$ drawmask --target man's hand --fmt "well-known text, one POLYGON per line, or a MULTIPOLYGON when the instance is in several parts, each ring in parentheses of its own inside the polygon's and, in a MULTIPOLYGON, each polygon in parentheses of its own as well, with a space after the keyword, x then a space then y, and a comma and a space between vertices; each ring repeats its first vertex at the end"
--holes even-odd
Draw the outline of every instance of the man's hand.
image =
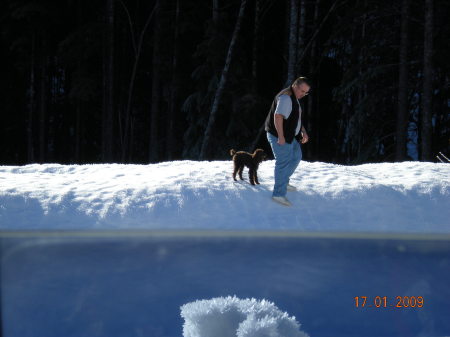
POLYGON ((277 143, 280 145, 284 145, 286 142, 284 136, 279 136, 278 139, 277 143))
POLYGON ((303 130, 302 132, 302 136, 301 143, 304 144, 308 142, 309 138, 308 134, 307 134, 306 130, 303 130))

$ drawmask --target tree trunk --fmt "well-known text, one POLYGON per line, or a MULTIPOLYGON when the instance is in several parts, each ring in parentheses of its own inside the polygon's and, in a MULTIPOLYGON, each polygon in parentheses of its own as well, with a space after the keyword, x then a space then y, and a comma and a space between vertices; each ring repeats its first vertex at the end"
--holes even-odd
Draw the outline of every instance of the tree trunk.
MULTIPOLYGON (((306 26, 305 19, 306 21, 304 10, 305 12, 305 6, 304 1, 306 0, 301 0, 301 10, 302 10, 300 27, 301 27, 299 35, 299 46, 300 44, 299 52, 299 56, 303 54, 304 44, 305 24, 306 26)), ((312 76, 315 72, 316 63, 317 47, 317 41, 318 40, 314 39, 311 46, 311 54, 309 62, 310 76, 312 76)), ((321 0, 316 0, 314 8, 313 31, 316 31, 318 27, 318 23, 320 4, 321 0)))
POLYGON ((74 158, 76 163, 80 163, 81 159, 81 141, 82 137, 81 120, 81 101, 77 99, 76 106, 75 127, 75 149, 74 158))
POLYGON ((298 29, 298 0, 290 0, 290 6, 289 15, 290 13, 289 22, 289 30, 288 53, 288 62, 287 77, 285 87, 291 85, 295 78, 296 74, 297 47, 298 29))
POLYGON ((179 32, 178 28, 179 22, 180 4, 180 0, 177 0, 176 3, 174 25, 173 47, 172 70, 172 83, 169 102, 169 106, 167 119, 166 150, 167 159, 171 161, 174 157, 175 147, 175 134, 174 130, 175 126, 175 112, 177 105, 177 101, 179 84, 178 63, 178 54, 179 32))
MULTIPOLYGON (((81 121, 82 103, 80 98, 76 98, 75 105, 75 129, 74 134, 75 140, 74 157, 75 163, 81 163, 81 142, 82 136, 81 125, 81 121)), ((83 13, 82 8, 82 1, 78 1, 76 5, 77 17, 77 26, 80 27, 82 26, 83 13)), ((104 138, 105 134, 105 122, 103 117, 102 124, 102 160, 107 161, 105 154, 106 152, 104 148, 105 142, 104 138)), ((105 56, 105 46, 103 46, 103 79, 105 82, 105 71, 106 67, 105 56)), ((103 114, 105 113, 106 101, 105 88, 105 84, 103 87, 103 99, 102 103, 103 111, 102 109, 103 114)), ((82 71, 82 63, 80 58, 78 58, 77 63, 77 71, 79 75, 82 71)))
POLYGON ((337 162, 342 160, 342 153, 344 153, 346 148, 345 141, 345 135, 346 129, 348 125, 348 106, 344 101, 341 108, 341 111, 338 126, 338 130, 336 138, 336 145, 334 158, 333 162, 337 162))
POLYGON ((213 129, 217 115, 218 108, 227 80, 229 69, 233 54, 234 48, 240 29, 243 18, 247 0, 241 0, 240 8, 237 20, 228 51, 225 63, 214 99, 208 121, 202 145, 201 147, 200 158, 202 160, 206 158, 208 154, 209 147, 212 129, 213 129))
MULTIPOLYGON (((259 35, 260 19, 261 13, 260 0, 255 0, 255 14, 253 34, 252 62, 252 83, 251 87, 252 93, 256 98, 258 94, 258 82, 257 84, 258 76, 257 65, 258 55, 259 35)), ((253 152, 257 145, 262 135, 265 131, 265 122, 259 129, 253 141, 247 149, 249 152, 253 152)))
MULTIPOLYGON (((56 123, 57 113, 51 110, 47 110, 47 115, 46 150, 46 158, 47 162, 52 162, 56 161, 55 157, 56 129, 56 123)), ((57 99, 57 91, 56 84, 58 81, 58 62, 57 57, 48 57, 48 79, 47 85, 49 89, 48 92, 49 97, 48 99, 49 105, 54 105, 57 99)))
POLYGON ((35 111, 35 65, 36 43, 36 34, 34 31, 32 34, 31 47, 31 51, 30 78, 28 94, 28 107, 27 130, 27 162, 30 163, 34 162, 34 153, 33 130, 33 119, 35 111))
POLYGON ((219 0, 213 0, 213 22, 215 23, 215 27, 217 27, 217 25, 219 18, 219 0))
POLYGON ((122 150, 121 148, 121 161, 124 162, 128 156, 129 150, 130 138, 129 134, 131 113, 131 106, 134 87, 138 64, 142 48, 143 40, 146 31, 153 15, 159 4, 159 1, 157 2, 147 18, 147 20, 141 32, 140 33, 138 41, 136 41, 136 37, 134 33, 133 24, 128 10, 122 0, 121 3, 127 15, 129 25, 130 29, 131 40, 135 57, 128 90, 128 96, 125 110, 124 119, 125 123, 122 129, 122 120, 119 115, 119 124, 122 150))
POLYGON ((408 120, 408 67, 407 63, 408 57, 408 49, 409 31, 408 27, 409 5, 409 0, 403 0, 402 4, 400 41, 399 62, 399 80, 397 116, 396 135, 396 161, 402 161, 406 159, 407 130, 408 120))
POLYGON ((421 161, 432 161, 432 141, 431 137, 432 133, 432 98, 433 66, 432 60, 433 50, 433 0, 425 0, 425 16, 424 39, 423 79, 422 113, 421 126, 421 161))
POLYGON ((255 96, 257 93, 257 79, 258 79, 257 75, 257 71, 258 49, 259 40, 260 12, 260 0, 255 0, 255 11, 254 15, 255 15, 254 23, 253 36, 252 59, 252 92, 255 96))
POLYGON ((45 162, 46 150, 46 140, 45 136, 46 128, 47 96, 47 59, 46 50, 45 37, 43 37, 41 61, 41 67, 40 90, 40 108, 39 131, 39 160, 41 163, 45 162))
POLYGON ((303 74, 303 69, 299 68, 301 65, 300 59, 300 55, 302 55, 305 47, 305 42, 304 44, 306 32, 306 0, 300 0, 300 13, 298 25, 298 37, 297 35, 298 43, 296 59, 296 65, 295 69, 296 73, 295 78, 299 74, 303 74))
MULTIPOLYGON (((368 15, 365 11, 362 19, 362 23, 360 39, 361 47, 359 48, 358 59, 359 64, 358 69, 359 78, 362 78, 364 73, 367 66, 367 51, 366 47, 363 43, 366 38, 366 31, 367 19, 368 15)), ((356 140, 357 144, 356 145, 357 150, 356 153, 356 162, 360 162, 366 160, 362 156, 363 145, 364 141, 364 136, 363 132, 360 127, 362 122, 358 119, 357 126, 358 130, 356 140)), ((355 106, 357 106, 364 101, 367 94, 366 85, 363 81, 358 87, 357 92, 357 101, 355 106)), ((368 7, 367 0, 365 0, 364 2, 366 10, 368 7)), ((364 116, 361 112, 359 116, 364 116)))
MULTIPOLYGON (((318 148, 320 146, 318 134, 314 134, 314 118, 317 118, 312 113, 315 100, 315 95, 309 95, 307 105, 306 111, 302 114, 307 121, 308 125, 308 132, 309 136, 316 140, 313 144, 315 144, 315 148, 318 148)), ((311 82, 315 92, 318 92, 318 88, 314 84, 318 82, 313 79, 316 77, 315 70, 316 65, 317 43, 316 39, 314 39, 311 45, 311 55, 309 59, 309 74, 311 82)), ((304 47, 305 15, 305 1, 301 0, 301 20, 299 38, 299 60, 301 54, 303 54, 304 47)), ((313 30, 314 32, 317 28, 319 23, 318 23, 320 4, 320 0, 316 0, 314 7, 313 30)), ((313 159, 313 146, 307 146, 305 150, 306 158, 313 159)), ((317 113, 320 113, 319 109, 316 109, 317 113)), ((317 150, 316 153, 320 153, 317 150)))
POLYGON ((133 144, 134 138, 134 134, 135 128, 134 130, 135 120, 135 113, 132 112, 130 118, 130 135, 129 137, 130 141, 128 149, 129 149, 127 155, 127 162, 130 163, 131 163, 134 156, 134 142, 133 144))
POLYGON ((160 0, 158 0, 156 5, 158 8, 156 15, 153 42, 154 44, 153 49, 152 72, 152 83, 151 106, 150 140, 149 159, 150 162, 157 162, 159 158, 160 136, 158 133, 159 128, 160 108, 160 101, 161 81, 160 77, 161 59, 161 50, 160 46, 161 40, 161 31, 162 33, 160 15, 161 11, 159 8, 160 0))
POLYGON ((102 134, 102 158, 103 162, 109 162, 113 161, 113 142, 114 98, 114 0, 106 0, 106 23, 104 40, 103 79, 104 96, 103 103, 102 134))

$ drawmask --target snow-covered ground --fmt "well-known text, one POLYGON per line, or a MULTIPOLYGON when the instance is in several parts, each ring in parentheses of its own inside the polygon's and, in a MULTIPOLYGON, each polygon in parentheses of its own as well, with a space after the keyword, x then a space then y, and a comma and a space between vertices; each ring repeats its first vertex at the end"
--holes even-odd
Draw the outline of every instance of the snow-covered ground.
POLYGON ((443 164, 414 162, 371 164, 356 166, 344 166, 318 162, 302 162, 291 180, 298 188, 298 192, 289 192, 288 197, 293 203, 292 207, 279 206, 270 199, 273 182, 274 161, 262 162, 259 172, 261 186, 251 186, 248 182, 247 168, 244 173, 245 181, 234 182, 231 177, 232 161, 175 161, 149 165, 127 165, 113 164, 91 165, 62 165, 54 164, 18 166, 0 166, 0 230, 32 229, 183 229, 331 231, 384 232, 417 233, 450 233, 450 164, 443 164))

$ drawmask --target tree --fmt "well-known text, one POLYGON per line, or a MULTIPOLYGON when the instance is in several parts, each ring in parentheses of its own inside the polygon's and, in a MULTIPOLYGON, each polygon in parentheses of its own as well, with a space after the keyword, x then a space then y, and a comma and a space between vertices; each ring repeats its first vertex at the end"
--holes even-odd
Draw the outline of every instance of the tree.
POLYGON ((401 19, 400 43, 399 58, 399 72, 397 115, 396 136, 396 161, 402 161, 406 159, 407 129, 409 115, 408 111, 408 49, 409 31, 408 27, 409 13, 409 0, 402 0, 401 19))
POLYGON ((433 55, 433 0, 425 0, 425 9, 424 14, 425 18, 423 52, 423 91, 422 98, 421 131, 421 161, 431 161, 432 157, 432 106, 433 84, 433 76, 434 76, 432 59, 433 55))
MULTIPOLYGON (((162 36, 161 21, 160 15, 161 11, 158 9, 155 20, 153 34, 153 46, 152 69, 152 81, 151 104, 150 140, 149 157, 149 162, 157 162, 159 158, 159 151, 160 143, 159 128, 160 108, 161 86, 161 79, 160 75, 162 59, 160 44, 162 36)), ((159 7, 160 0, 157 0, 156 7, 159 7)))
POLYGON ((103 107, 102 130, 102 160, 105 162, 111 162, 113 159, 114 127, 113 129, 114 105, 114 6, 115 0, 106 0, 105 13, 105 25, 103 43, 104 41, 103 52, 103 107))
POLYGON ((285 86, 286 87, 292 84, 292 83, 296 77, 297 60, 298 32, 298 0, 290 0, 289 15, 289 30, 288 53, 288 59, 287 76, 285 86))
POLYGON ((170 93, 167 121, 166 137, 167 135, 166 149, 167 159, 172 160, 174 156, 175 148, 175 111, 177 106, 177 102, 179 87, 180 86, 179 79, 179 71, 178 67, 179 61, 178 62, 179 54, 179 28, 180 6, 180 0, 176 0, 174 15, 173 47, 172 58, 172 73, 170 93))
POLYGON ((258 58, 260 26, 260 17, 261 13, 260 0, 255 0, 254 21, 253 30, 253 34, 252 57, 252 92, 255 96, 257 94, 257 90, 258 70, 257 65, 258 67, 258 61, 257 63, 258 58))
POLYGON ((211 110, 209 117, 202 144, 200 154, 200 159, 205 159, 208 155, 210 141, 212 130, 214 126, 220 101, 223 93, 224 88, 226 84, 229 70, 233 55, 234 47, 240 30, 244 15, 247 0, 241 0, 241 3, 237 20, 233 34, 230 43, 225 63, 218 86, 216 91, 211 110))
POLYGON ((36 103, 35 104, 36 98, 35 90, 36 66, 36 32, 32 32, 31 43, 30 66, 30 74, 28 94, 28 107, 27 130, 27 161, 30 163, 34 162, 34 135, 33 128, 36 103))
MULTIPOLYGON (((129 12, 122 0, 121 3, 127 15, 128 21, 130 28, 130 32, 134 55, 134 59, 133 66, 129 82, 127 98, 125 111, 123 119, 124 119, 123 131, 121 128, 121 145, 122 143, 121 160, 124 162, 129 154, 130 136, 130 132, 131 108, 136 77, 138 64, 139 62, 142 50, 144 36, 152 18, 158 6, 158 1, 148 15, 144 26, 138 36, 135 36, 133 23, 129 12)), ((122 121, 120 121, 120 125, 122 125, 122 121)))

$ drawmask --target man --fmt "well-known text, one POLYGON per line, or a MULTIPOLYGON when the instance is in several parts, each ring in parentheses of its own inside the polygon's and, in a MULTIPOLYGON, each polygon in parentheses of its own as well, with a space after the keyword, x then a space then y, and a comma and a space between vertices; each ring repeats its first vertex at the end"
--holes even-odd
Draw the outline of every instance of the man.
POLYGON ((309 139, 308 135, 301 122, 301 114, 302 110, 300 105, 299 100, 308 94, 311 86, 307 78, 300 77, 295 80, 291 86, 283 90, 276 95, 267 117, 265 125, 265 129, 267 133, 267 138, 271 146, 275 159, 275 181, 272 198, 276 202, 286 206, 292 206, 291 202, 286 197, 287 191, 296 191, 295 187, 289 184, 289 179, 299 164, 302 158, 302 153, 300 144, 297 138, 301 138, 301 144, 306 143, 309 139))

